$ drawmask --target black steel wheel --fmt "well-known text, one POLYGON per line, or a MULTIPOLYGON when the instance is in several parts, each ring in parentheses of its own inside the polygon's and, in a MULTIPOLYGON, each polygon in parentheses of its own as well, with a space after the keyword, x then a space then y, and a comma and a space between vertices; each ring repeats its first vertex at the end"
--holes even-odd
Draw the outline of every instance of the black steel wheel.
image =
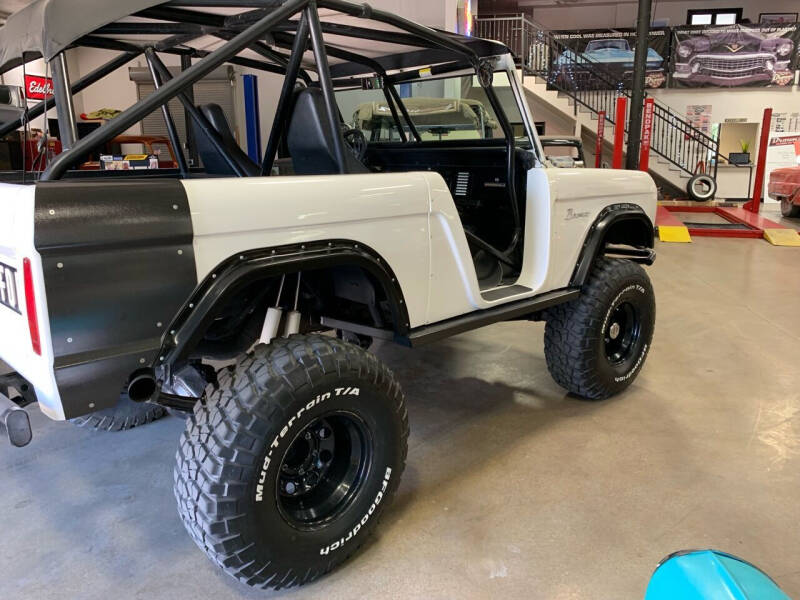
POLYGON ((545 331, 545 355, 549 371, 557 383, 572 393, 588 399, 599 400, 617 394, 629 386, 640 373, 650 348, 654 331, 655 317, 655 301, 652 285, 645 271, 640 265, 626 260, 602 258, 598 260, 580 297, 571 302, 548 310, 545 331))
POLYGON ((624 301, 612 308, 609 319, 604 332, 604 347, 607 359, 611 365, 619 365, 630 359, 636 352, 641 333, 641 313, 632 302, 624 301))
POLYGON ((388 368, 365 350, 332 337, 297 335, 260 346, 239 361, 234 369, 220 372, 219 388, 210 393, 205 402, 198 402, 180 442, 175 471, 175 492, 182 521, 199 547, 227 573, 249 585, 277 589, 311 582, 338 565, 358 550, 373 529, 397 487, 406 462, 408 423, 402 391, 388 368))
POLYGON ((370 467, 374 441, 364 422, 355 413, 335 412, 316 419, 297 435, 285 453, 278 472, 278 483, 276 487, 276 504, 283 517, 293 526, 299 529, 312 529, 322 527, 339 516, 359 493, 370 467))

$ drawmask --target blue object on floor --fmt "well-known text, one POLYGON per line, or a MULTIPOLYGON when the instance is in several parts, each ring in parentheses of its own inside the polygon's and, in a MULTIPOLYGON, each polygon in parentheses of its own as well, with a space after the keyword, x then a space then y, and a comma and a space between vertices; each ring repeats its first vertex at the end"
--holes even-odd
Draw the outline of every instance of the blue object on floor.
POLYGON ((723 552, 712 550, 692 550, 678 552, 669 556, 660 563, 652 577, 647 589, 645 600, 790 600, 771 578, 758 568, 739 558, 723 552))

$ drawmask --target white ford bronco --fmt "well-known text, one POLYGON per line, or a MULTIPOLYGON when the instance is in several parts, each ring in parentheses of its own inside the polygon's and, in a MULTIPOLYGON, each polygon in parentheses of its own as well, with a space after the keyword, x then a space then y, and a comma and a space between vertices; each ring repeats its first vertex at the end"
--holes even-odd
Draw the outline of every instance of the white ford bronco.
POLYGON ((0 28, 0 73, 43 56, 54 81, 54 101, 29 108, 24 118, 0 126, 1 136, 56 112, 63 153, 38 159, 21 172, 4 173, 0 191, 0 358, 14 370, 0 378, 0 422, 14 446, 31 442, 31 427, 23 407, 34 402, 53 420, 77 420, 100 428, 124 429, 176 410, 188 415, 178 449, 174 488, 181 518, 198 546, 225 571, 251 586, 278 588, 310 582, 341 563, 362 545, 398 486, 406 462, 408 423, 401 384, 369 349, 375 339, 414 347, 501 321, 545 321, 545 359, 554 379, 570 393, 596 401, 621 392, 640 374, 651 344, 655 314, 654 291, 642 265, 654 261, 655 183, 643 172, 548 168, 507 47, 424 27, 388 13, 341 0, 138 0, 93 4, 90 11, 74 10, 74 0, 36 0, 0 28), (219 105, 195 105, 192 85, 225 63, 256 70, 283 83, 266 150, 257 161, 241 150, 219 105), (154 91, 106 123, 79 138, 72 96, 138 57, 149 66, 154 91), (124 157, 112 171, 78 169, 88 157, 153 112, 164 120, 178 168, 125 169, 124 157), (70 78, 65 52, 84 46, 116 52, 108 63, 78 79, 70 78), (359 122, 388 129, 380 135, 344 124, 359 112, 371 115, 359 122), (184 107, 188 141, 168 106, 174 98, 184 107), (166 68, 163 56, 180 56, 182 71, 166 68), (463 115, 481 124, 464 134, 463 115))

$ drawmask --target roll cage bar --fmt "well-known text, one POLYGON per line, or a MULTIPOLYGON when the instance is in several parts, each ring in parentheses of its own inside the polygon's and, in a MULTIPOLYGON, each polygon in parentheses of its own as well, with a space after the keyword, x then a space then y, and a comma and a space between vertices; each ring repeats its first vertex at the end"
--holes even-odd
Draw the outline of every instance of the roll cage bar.
MULTIPOLYGON (((478 40, 491 50, 483 55, 451 34, 428 28, 388 12, 341 0, 174 0, 132 15, 165 22, 120 22, 106 25, 75 41, 71 47, 87 47, 118 51, 120 55, 70 85, 63 52, 52 59, 56 105, 66 100, 137 57, 145 56, 156 91, 79 140, 73 115, 58 109, 61 135, 70 141, 64 152, 56 157, 40 177, 41 181, 58 180, 87 154, 119 135, 157 109, 161 109, 182 177, 190 173, 167 102, 177 97, 190 117, 222 156, 237 177, 247 175, 226 150, 219 134, 193 102, 191 86, 225 62, 285 76, 273 125, 260 168, 261 175, 270 175, 290 112, 295 85, 299 79, 307 86, 317 85, 322 91, 327 122, 334 132, 341 130, 340 117, 334 95, 335 88, 360 84, 366 75, 376 74, 403 142, 409 141, 401 117, 415 142, 421 139, 393 84, 418 77, 418 72, 401 72, 418 58, 430 65, 433 76, 472 67, 492 106, 505 136, 507 152, 507 190, 515 225, 510 244, 502 251, 467 231, 470 241, 508 265, 520 266, 514 252, 521 240, 522 227, 515 187, 515 141, 513 129, 492 86, 493 66, 488 56, 509 52, 497 43, 478 40), (324 43, 325 34, 396 44, 404 44, 423 49, 418 52, 372 58, 324 43), (389 31, 320 21, 319 9, 327 9, 349 16, 381 22, 401 31, 389 31), (227 42, 212 52, 194 49, 185 44, 209 34, 227 42), (181 55, 183 70, 173 77, 157 54, 181 55), (208 14, 194 9, 219 6, 254 9, 235 15, 208 14), (137 44, 104 36, 167 35, 162 40, 137 44), (310 48, 314 55, 316 82, 302 64, 303 54, 310 48), (238 56, 246 48, 259 55, 264 61, 238 56), (330 67, 328 55, 347 62, 330 67), (287 55, 263 42, 290 51, 287 55)), ((48 99, 29 110, 23 118, 0 127, 0 136, 16 129, 53 106, 54 100, 48 99)), ((345 172, 345 143, 342 135, 334 136, 334 153, 340 173, 345 172)), ((38 58, 38 53, 25 53, 22 64, 38 58)))

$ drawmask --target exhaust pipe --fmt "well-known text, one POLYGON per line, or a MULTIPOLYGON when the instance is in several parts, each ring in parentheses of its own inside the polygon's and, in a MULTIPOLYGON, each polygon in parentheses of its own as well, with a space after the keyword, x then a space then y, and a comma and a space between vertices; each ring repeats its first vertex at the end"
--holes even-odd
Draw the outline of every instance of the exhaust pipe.
POLYGON ((0 392, 0 429, 6 433, 11 444, 16 447, 23 447, 29 444, 32 439, 32 431, 28 414, 15 403, 0 392))
POLYGON ((156 394, 158 387, 155 376, 152 370, 148 370, 139 372, 132 377, 128 385, 127 392, 130 399, 135 402, 144 402, 152 399, 156 394))

